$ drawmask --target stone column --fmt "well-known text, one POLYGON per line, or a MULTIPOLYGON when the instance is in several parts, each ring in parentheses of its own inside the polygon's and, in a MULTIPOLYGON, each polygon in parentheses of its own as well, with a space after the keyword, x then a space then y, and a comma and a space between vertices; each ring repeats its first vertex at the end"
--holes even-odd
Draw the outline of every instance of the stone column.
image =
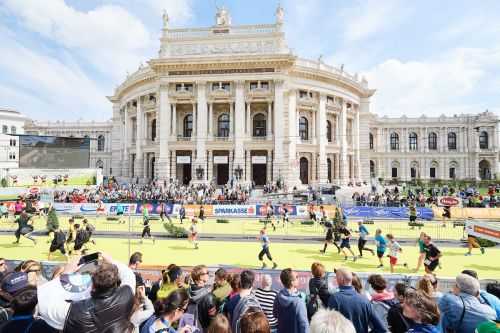
POLYGON ((340 170, 340 184, 345 186, 348 182, 349 171, 348 169, 349 167, 347 157, 347 105, 346 101, 342 101, 341 118, 341 133, 340 156, 340 164, 339 162, 340 170))
POLYGON ((251 171, 252 173, 251 166, 252 168, 251 155, 251 151, 247 149, 246 154, 245 169, 245 173, 244 178, 246 182, 251 182, 252 178, 251 171))
MULTIPOLYGON (((204 168, 204 175, 202 180, 207 180, 206 159, 206 147, 205 147, 207 135, 207 128, 206 124, 207 118, 207 112, 206 89, 206 82, 200 80, 197 84, 198 93, 197 94, 197 119, 196 126, 197 130, 196 143, 196 153, 195 170, 199 167, 204 168)), ((201 181, 195 177, 197 182, 201 181)))
MULTIPOLYGON (((316 133, 318 132, 319 135, 319 131, 316 130, 317 126, 317 118, 320 118, 316 116, 317 111, 314 110, 311 112, 312 116, 311 128, 312 136, 312 141, 311 139, 312 144, 316 144, 317 142, 316 133)), ((326 117, 325 115, 325 120, 324 124, 326 124, 326 117)))
POLYGON ((244 170, 244 148, 243 143, 245 136, 245 112, 244 81, 237 81, 236 84, 235 98, 234 121, 234 161, 232 173, 239 165, 244 170))
POLYGON ((274 111, 273 113, 275 128, 273 132, 274 138, 274 150, 273 173, 273 179, 278 180, 279 176, 283 176, 283 170, 285 162, 284 159, 284 152, 283 148, 285 131, 283 124, 284 117, 283 84, 284 82, 280 80, 275 80, 274 83, 275 87, 274 106, 274 111))
POLYGON ((198 132, 197 125, 198 112, 197 111, 197 104, 193 102, 192 107, 193 121, 192 138, 196 138, 198 132))
POLYGON ((122 165, 122 176, 126 177, 130 177, 129 169, 130 163, 130 157, 129 150, 130 142, 129 138, 130 130, 130 118, 128 112, 129 107, 129 103, 127 103, 125 109, 124 116, 124 120, 125 124, 124 127, 125 131, 124 132, 124 146, 123 150, 124 154, 124 157, 122 165))
POLYGON ((169 180, 170 176, 170 169, 169 150, 168 145, 169 137, 167 129, 170 128, 170 123, 171 105, 169 100, 168 89, 168 84, 161 84, 159 88, 159 97, 158 101, 159 105, 160 125, 160 130, 157 134, 159 137, 159 156, 158 160, 156 164, 156 173, 158 178, 161 182, 165 180, 169 180))
POLYGON ((288 149, 288 161, 285 161, 284 170, 285 168, 284 176, 285 182, 288 182, 288 187, 292 188, 301 184, 299 177, 299 171, 296 146, 298 139, 298 129, 297 108, 296 101, 297 95, 295 90, 290 90, 288 94, 288 136, 289 140, 288 149))
POLYGON ((176 150, 172 150, 174 151, 169 152, 171 159, 168 163, 171 169, 171 177, 174 182, 177 178, 177 172, 176 168, 177 164, 176 159, 177 155, 176 154, 176 150))
POLYGON ((228 158, 229 176, 229 180, 231 180, 233 176, 234 172, 232 171, 234 170, 233 165, 233 152, 231 149, 228 154, 228 158))
POLYGON ((247 137, 252 137, 251 118, 251 103, 249 102, 247 102, 246 107, 246 133, 247 137))
POLYGON ((327 142, 326 131, 327 124, 326 119, 326 95, 321 94, 319 100, 319 107, 317 120, 316 124, 318 130, 316 131, 317 135, 317 143, 319 148, 318 153, 319 153, 318 168, 318 180, 320 184, 326 184, 328 181, 328 173, 326 153, 326 146, 327 142))
POLYGON ((209 183, 212 180, 213 176, 213 170, 214 166, 213 161, 213 152, 214 151, 210 150, 208 152, 208 168, 207 173, 209 183))
POLYGON ((273 127, 272 117, 273 119, 272 110, 272 102, 268 102, 267 122, 267 138, 268 140, 272 138, 273 130, 272 125, 273 127))
POLYGON ((110 166, 113 170, 113 174, 120 176, 122 175, 121 165, 122 165, 124 158, 124 140, 123 142, 124 134, 124 128, 120 106, 118 101, 113 101, 113 114, 112 121, 113 125, 112 130, 112 136, 113 140, 111 141, 109 136, 106 137, 106 152, 111 152, 111 161, 113 162, 112 166, 108 165, 107 160, 104 160, 105 164, 105 168, 103 171, 108 174, 110 166))
MULTIPOLYGON (((177 116, 176 107, 176 103, 172 104, 173 111, 172 114, 172 126, 171 124, 172 130, 172 137, 173 137, 175 141, 177 137, 177 116)), ((157 130, 157 134, 158 136, 158 132, 157 130)))
POLYGON ((142 144, 143 146, 143 115, 142 102, 141 97, 138 97, 137 100, 136 123, 136 159, 134 165, 135 170, 134 175, 140 178, 144 177, 142 144))
POLYGON ((229 137, 235 139, 233 138, 234 134, 234 106, 232 100, 229 104, 230 112, 229 129, 229 137))
POLYGON ((209 103, 208 106, 208 137, 212 137, 213 135, 213 103, 209 103))
POLYGON ((268 150, 267 152, 266 165, 266 182, 270 182, 272 178, 272 150, 268 150))
MULTIPOLYGON (((354 174, 357 181, 365 180, 369 180, 369 132, 368 123, 366 123, 366 128, 367 132, 364 132, 361 136, 360 129, 360 114, 361 110, 360 107, 356 108, 355 110, 353 130, 354 134, 354 156, 356 168, 354 174), (364 147, 368 147, 366 154, 366 161, 362 166, 361 162, 360 145, 360 140, 363 140, 364 144, 364 147), (368 169, 368 174, 361 175, 361 170, 363 167, 368 169)), ((367 113, 370 111, 365 109, 369 107, 369 101, 362 101, 365 105, 361 106, 365 108, 364 112, 367 113)))

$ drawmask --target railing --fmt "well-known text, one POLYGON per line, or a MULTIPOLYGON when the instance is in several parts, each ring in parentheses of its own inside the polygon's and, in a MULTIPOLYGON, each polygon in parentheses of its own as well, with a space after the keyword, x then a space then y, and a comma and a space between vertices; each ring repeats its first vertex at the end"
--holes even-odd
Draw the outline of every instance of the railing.
POLYGON ((187 137, 181 136, 177 136, 177 141, 192 141, 193 139, 193 137, 191 136, 187 137))
POLYGON ((230 141, 232 140, 232 136, 215 136, 211 139, 213 139, 213 141, 220 142, 225 142, 230 141))
POLYGON ((328 65, 320 61, 316 61, 302 58, 298 58, 296 61, 296 66, 317 70, 329 72, 336 75, 346 78, 359 84, 365 84, 359 79, 358 75, 352 75, 346 72, 341 69, 328 65))
POLYGON ((221 34, 224 35, 230 34, 233 35, 241 35, 264 34, 268 34, 272 33, 279 32, 279 30, 277 26, 273 24, 267 24, 263 25, 252 25, 230 26, 218 26, 202 28, 194 28, 178 29, 166 30, 166 38, 173 39, 205 38, 213 37, 219 35, 213 32, 215 31, 225 29, 227 29, 227 34, 221 34))

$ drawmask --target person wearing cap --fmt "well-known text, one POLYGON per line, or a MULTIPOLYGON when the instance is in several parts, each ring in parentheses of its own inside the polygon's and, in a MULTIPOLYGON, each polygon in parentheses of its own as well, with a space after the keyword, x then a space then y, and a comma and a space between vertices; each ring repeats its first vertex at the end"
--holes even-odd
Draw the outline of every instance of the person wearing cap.
POLYGON ((457 277, 452 292, 444 295, 439 302, 439 307, 441 314, 441 324, 443 332, 452 331, 456 333, 468 333, 473 332, 478 325, 483 322, 496 319, 496 312, 490 306, 481 303, 478 297, 479 295, 480 285, 478 280, 466 274, 461 273, 457 277))
POLYGON ((110 257, 101 253, 102 259, 97 267, 96 271, 91 274, 80 274, 79 257, 77 256, 67 264, 61 276, 38 287, 38 296, 39 302, 38 307, 40 316, 51 326, 66 333, 73 332, 85 332, 94 331, 101 332, 105 328, 111 332, 126 332, 130 325, 130 317, 132 313, 133 301, 136 289, 136 278, 132 270, 122 263, 115 261, 110 257))
POLYGON ((130 321, 134 327, 134 333, 139 333, 139 327, 154 314, 154 308, 153 304, 150 299, 146 297, 146 287, 144 281, 142 277, 139 273, 134 273, 136 278, 136 291, 134 299, 134 305, 132 310, 132 314, 130 318, 130 321))
POLYGON ((32 223, 30 223, 31 217, 26 212, 22 211, 19 216, 14 222, 18 224, 18 228, 15 232, 16 242, 15 240, 14 244, 19 244, 19 242, 21 235, 28 239, 30 239, 36 246, 36 241, 31 235, 34 229, 32 223))
MULTIPOLYGON (((492 294, 485 290, 480 289, 479 292, 479 299, 481 303, 489 305, 490 307, 494 309, 497 315, 497 318, 500 319, 500 299, 496 296, 492 294)), ((478 275, 476 271, 467 269, 462 271, 463 274, 466 274, 478 280, 478 275)))

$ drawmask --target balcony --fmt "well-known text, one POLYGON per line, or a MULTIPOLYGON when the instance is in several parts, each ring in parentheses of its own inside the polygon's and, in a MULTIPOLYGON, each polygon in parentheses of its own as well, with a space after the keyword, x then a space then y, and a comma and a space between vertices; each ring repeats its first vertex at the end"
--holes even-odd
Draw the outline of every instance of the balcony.
POLYGON ((147 99, 142 105, 145 110, 154 109, 156 106, 156 99, 154 98, 152 99, 147 99))
POLYGON ((186 87, 182 86, 181 88, 177 87, 174 89, 170 89, 169 94, 169 96, 178 99, 191 99, 195 97, 194 91, 192 87, 186 87))
POLYGON ((232 97, 232 92, 230 88, 231 87, 215 87, 217 88, 212 88, 210 91, 210 97, 214 99, 223 99, 232 97))
POLYGON ((219 142, 225 142, 232 141, 232 136, 213 136, 212 139, 212 141, 219 142))
POLYGON ((185 142, 192 141, 194 140, 192 136, 185 137, 185 136, 178 135, 177 137, 177 141, 180 142, 185 142))

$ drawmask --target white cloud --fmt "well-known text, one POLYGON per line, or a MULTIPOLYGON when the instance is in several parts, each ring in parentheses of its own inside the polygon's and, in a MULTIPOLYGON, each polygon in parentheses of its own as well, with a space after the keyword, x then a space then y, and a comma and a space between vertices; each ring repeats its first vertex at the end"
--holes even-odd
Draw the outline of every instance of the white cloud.
POLYGON ((404 21, 407 16, 411 13, 410 2, 402 2, 398 0, 368 0, 356 2, 354 6, 341 10, 340 16, 344 22, 345 35, 345 39, 350 42, 358 41, 382 32, 390 28, 394 28, 400 23, 404 21))
POLYGON ((484 90, 491 89, 491 85, 497 83, 495 76, 500 66, 500 48, 484 49, 461 48, 450 51, 434 59, 427 61, 413 61, 403 62, 397 59, 389 59, 376 66, 366 74, 372 87, 378 89, 373 99, 372 111, 382 115, 398 116, 402 114, 417 116, 422 114, 435 115, 443 113, 478 112, 483 110, 477 108, 484 107, 478 98, 484 90), (467 103, 468 99, 476 102, 467 103))
POLYGON ((165 9, 168 13, 169 17, 174 24, 183 23, 193 18, 192 5, 192 0, 144 0, 140 2, 149 5, 154 12, 158 13, 158 18, 165 9))

